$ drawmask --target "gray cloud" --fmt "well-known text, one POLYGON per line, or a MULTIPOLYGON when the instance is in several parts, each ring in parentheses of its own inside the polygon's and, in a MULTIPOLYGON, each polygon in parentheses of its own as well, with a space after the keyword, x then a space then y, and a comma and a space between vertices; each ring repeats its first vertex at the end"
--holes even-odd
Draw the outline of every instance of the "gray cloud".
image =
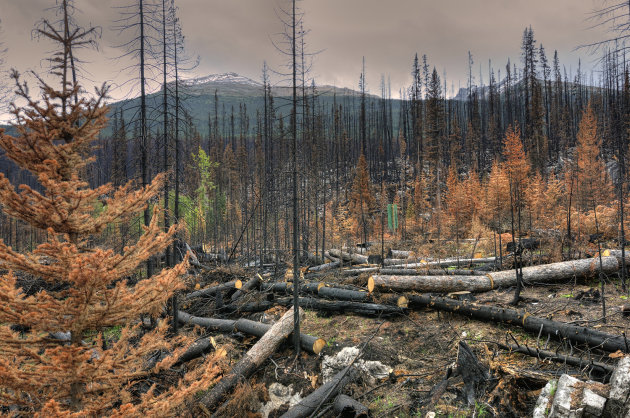
MULTIPOLYGON (((304 23, 309 32, 306 43, 311 51, 322 51, 314 57, 313 75, 318 83, 357 88, 362 59, 365 55, 370 92, 378 93, 382 73, 391 79, 393 92, 409 84, 412 59, 415 53, 427 55, 431 66, 435 66, 441 75, 445 70, 449 86, 465 85, 468 61, 467 54, 471 50, 475 60, 474 75, 478 79, 481 66, 484 82, 488 81, 488 60, 492 60, 495 70, 504 69, 508 58, 520 65, 520 46, 523 29, 529 25, 533 27, 536 39, 545 46, 550 59, 554 49, 558 50, 562 63, 576 71, 578 58, 582 56, 584 68, 589 68, 596 59, 583 50, 574 51, 575 46, 606 38, 603 29, 587 29, 592 24, 585 21, 589 12, 601 6, 601 0, 305 0, 298 2, 304 11, 304 23)), ((259 80, 263 61, 281 72, 286 58, 276 50, 271 41, 283 29, 277 15, 280 7, 288 4, 287 0, 178 0, 179 12, 189 52, 202 58, 196 71, 197 75, 233 71, 259 80)), ((7 64, 22 71, 28 69, 41 70, 42 59, 51 44, 31 41, 32 25, 43 16, 44 9, 55 3, 51 0, 0 0, 0 18, 2 22, 2 40, 9 49, 7 64)), ((99 83, 106 80, 120 82, 127 76, 119 71, 126 63, 110 61, 119 53, 112 47, 121 43, 119 35, 111 30, 123 0, 77 0, 76 4, 84 12, 76 17, 82 24, 91 23, 103 27, 101 52, 84 54, 91 80, 99 83)))

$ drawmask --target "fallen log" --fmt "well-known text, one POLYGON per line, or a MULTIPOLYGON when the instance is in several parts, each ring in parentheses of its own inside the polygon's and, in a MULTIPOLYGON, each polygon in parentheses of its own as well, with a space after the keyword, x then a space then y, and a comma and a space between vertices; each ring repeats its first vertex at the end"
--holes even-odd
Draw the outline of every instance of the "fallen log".
POLYGON ((356 301, 363 302, 371 300, 372 298, 369 292, 363 291, 345 289, 334 287, 324 286, 319 288, 317 295, 322 297, 335 300, 339 300, 356 301))
POLYGON ((627 341, 625 337, 598 331, 591 328, 577 326, 538 317, 532 316, 528 312, 477 304, 466 301, 460 301, 452 299, 428 296, 411 295, 407 297, 409 309, 428 308, 458 314, 485 321, 503 323, 519 326, 532 333, 550 335, 560 339, 565 339, 610 352, 615 352, 619 350, 626 353, 630 352, 627 341))
MULTIPOLYGON (((619 263, 621 263, 622 259, 622 254, 621 250, 617 249, 607 249, 602 252, 602 256, 607 257, 605 256, 609 256, 616 257, 619 263)), ((630 250, 626 250, 625 253, 625 259, 626 265, 630 265, 630 250)))
POLYGON ((275 306, 273 302, 268 300, 267 300, 242 304, 231 304, 222 306, 215 309, 215 312, 219 312, 222 314, 228 314, 226 315, 237 314, 249 313, 258 312, 263 312, 268 310, 275 306))
MULTIPOLYGON (((201 405, 200 409, 206 409, 215 408, 226 395, 230 391, 234 388, 241 379, 247 379, 278 347, 289 335, 293 328, 293 309, 289 309, 282 317, 279 321, 274 324, 250 350, 246 353, 242 359, 237 362, 230 372, 226 375, 207 393, 197 402, 201 405)), ((300 317, 304 313, 300 310, 300 317)))
MULTIPOLYGON (((360 276, 361 274, 374 273, 380 272, 378 267, 363 267, 365 268, 344 269, 340 269, 331 273, 337 277, 343 277, 360 276)), ((323 271, 315 272, 309 271, 304 275, 304 279, 310 280, 327 277, 330 277, 331 272, 327 271, 323 271)), ((337 264, 337 268, 341 267, 337 264)))
MULTIPOLYGON (((195 317, 183 311, 179 311, 179 319, 181 323, 201 326, 213 331, 224 333, 230 333, 234 331, 238 331, 247 334, 262 337, 271 327, 271 325, 245 319, 233 320, 195 317)), ((326 344, 323 339, 301 333, 300 337, 301 347, 310 353, 318 355, 326 344)))
MULTIPOLYGON (((300 291, 303 293, 307 293, 334 300, 342 300, 364 302, 371 300, 371 296, 369 292, 355 290, 345 289, 337 287, 330 287, 322 283, 303 283, 300 287, 300 291)), ((289 283, 282 282, 280 283, 266 284, 262 286, 262 290, 271 291, 276 293, 293 294, 293 286, 289 283)))
POLYGON ((358 374, 354 366, 350 365, 345 368, 334 376, 331 380, 317 389, 294 406, 281 416, 281 418, 301 418, 309 416, 318 410, 320 406, 324 404, 329 399, 337 395, 344 387, 355 379, 358 374))
MULTIPOLYGON (((321 299, 305 297, 299 298, 299 305, 305 309, 316 310, 320 311, 345 313, 349 312, 369 316, 387 316, 407 313, 406 307, 401 307, 394 305, 390 305, 371 303, 367 303, 344 301, 329 301, 321 299)), ((274 301, 277 305, 290 306, 294 303, 292 298, 285 298, 274 301)), ((406 299, 401 299, 397 298, 397 300, 406 301, 406 299)))
MULTIPOLYGON (((293 284, 286 282, 277 282, 275 283, 265 283, 261 285, 261 291, 273 292, 275 293, 288 294, 293 295, 293 284)), ((317 294, 319 288, 324 286, 324 284, 320 282, 302 282, 300 285, 300 290, 302 293, 317 294)))
POLYGON ((341 261, 339 259, 339 258, 333 256, 328 252, 330 251, 325 251, 324 253, 324 257, 329 260, 333 262, 341 261))
POLYGON ((400 259, 406 259, 410 257, 413 253, 412 251, 408 251, 400 250, 389 249, 387 253, 387 258, 400 259))
POLYGON ((500 348, 507 351, 515 352, 537 358, 541 360, 548 360, 573 366, 582 370, 587 370, 595 373, 603 377, 605 377, 613 373, 614 367, 608 364, 557 353, 551 351, 543 350, 536 348, 532 348, 525 345, 515 345, 511 344, 507 345, 496 342, 495 344, 500 348))
POLYGON ((400 292, 410 291, 423 292, 448 293, 467 290, 473 292, 478 292, 491 290, 494 288, 492 279, 486 276, 417 276, 395 275, 373 275, 368 280, 368 287, 371 279, 375 289, 387 292, 393 291, 400 292))
POLYGON ((196 291, 190 293, 185 296, 185 300, 190 300, 195 298, 204 296, 207 297, 212 296, 220 292, 228 292, 237 290, 242 287, 242 282, 239 280, 224 283, 204 289, 196 291))
POLYGON ((352 254, 336 249, 330 249, 329 252, 332 256, 343 259, 345 261, 350 261, 356 264, 368 264, 368 257, 364 255, 356 254, 352 254))
POLYGON ((342 395, 337 396, 333 405, 333 409, 335 416, 340 417, 365 418, 369 417, 369 412, 368 408, 359 402, 352 398, 346 395, 340 394, 342 395))
POLYGON ((213 346, 209 338, 201 338, 189 346, 184 353, 181 354, 176 363, 179 364, 187 362, 201 356, 205 352, 209 350, 213 346))
MULTIPOLYGON (((496 272, 489 272, 482 276, 430 276, 374 275, 370 277, 373 281, 375 287, 382 290, 447 293, 459 291, 483 292, 502 287, 512 286, 516 284, 516 275, 514 269, 496 272)), ((593 276, 599 269, 598 259, 583 259, 535 266, 526 267, 522 269, 524 282, 533 282, 546 283, 559 282, 570 279, 588 277, 593 276)), ((618 271, 619 264, 616 257, 602 257, 603 274, 608 274, 618 271)))
POLYGON ((487 273, 481 272, 469 269, 457 269, 453 270, 439 269, 417 269, 399 268, 391 267, 389 268, 381 268, 379 271, 380 274, 385 275, 421 275, 425 276, 442 275, 448 275, 483 276, 487 273))
POLYGON ((383 265, 386 266, 402 265, 413 264, 421 262, 422 261, 415 258, 387 258, 383 260, 383 265))
POLYGON ((246 293, 255 288, 259 286, 262 281, 260 274, 256 274, 253 278, 248 281, 237 290, 231 297, 231 301, 233 302, 237 300, 246 293))
POLYGON ((335 268, 339 268, 341 264, 339 260, 328 263, 322 264, 315 266, 309 267, 307 271, 310 272, 321 272, 330 270, 335 268))
POLYGON ((358 276, 362 274, 369 273, 379 272, 379 268, 377 267, 367 267, 363 268, 360 268, 341 270, 338 275, 345 276, 358 276))
POLYGON ((453 258, 437 261, 428 261, 412 263, 404 263, 406 268, 422 268, 441 267, 445 267, 457 265, 462 265, 483 264, 494 263, 499 260, 495 257, 490 257, 486 258, 463 258, 457 259, 453 258))

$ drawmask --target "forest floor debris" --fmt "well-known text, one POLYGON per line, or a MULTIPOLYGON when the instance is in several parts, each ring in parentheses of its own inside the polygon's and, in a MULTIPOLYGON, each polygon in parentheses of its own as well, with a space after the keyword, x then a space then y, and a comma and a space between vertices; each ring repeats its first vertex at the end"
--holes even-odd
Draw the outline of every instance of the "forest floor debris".
MULTIPOLYGON (((602 352, 507 325, 482 322, 455 314, 424 309, 391 315, 370 317, 357 314, 307 310, 301 328, 302 333, 320 338, 326 343, 319 356, 303 353, 296 363, 290 343, 285 343, 253 375, 249 382, 259 391, 257 406, 241 411, 242 415, 277 417, 287 412, 297 399, 304 398, 326 382, 326 377, 339 371, 339 367, 327 369, 330 359, 339 356, 352 357, 361 345, 361 364, 379 364, 383 366, 381 372, 368 378, 364 375, 349 383, 342 392, 369 408, 372 417, 389 416, 406 417, 431 415, 460 417, 473 416, 532 416, 540 394, 548 382, 565 374, 587 382, 591 378, 610 379, 590 372, 594 368, 572 366, 564 362, 556 362, 503 349, 507 346, 521 346, 580 358, 586 363, 599 363, 614 366, 622 354, 602 352), (465 394, 465 383, 455 366, 460 341, 465 341, 497 381, 471 405, 465 394), (445 379, 446 371, 452 367, 456 369, 437 393, 434 389, 445 379), (267 407, 271 398, 279 396, 279 400, 267 407)), ((602 323, 601 296, 597 290, 599 283, 592 279, 525 287, 518 309, 527 311, 531 315, 590 328, 616 335, 626 335, 630 320, 623 316, 622 308, 627 296, 614 285, 607 285, 606 298, 608 307, 606 323, 602 323)), ((508 308, 514 289, 507 288, 475 294, 475 303, 508 308)), ((322 282, 350 287, 364 283, 367 275, 347 278, 332 271, 319 278, 322 282)), ((241 347, 244 353, 257 339, 237 332, 222 336, 233 347, 241 347)), ((286 307, 276 306, 267 311, 248 315, 249 319, 274 322, 286 311, 286 307)), ((212 316, 214 301, 208 300, 191 305, 194 314, 212 316)), ((206 280, 208 285, 240 279, 246 281, 249 275, 240 270, 236 276, 223 272, 218 281, 206 280)), ((251 302, 266 295, 256 290, 242 296, 242 302, 251 302)), ((325 416, 334 416, 332 399, 318 412, 325 416)), ((382 302, 391 296, 373 294, 374 302, 382 302)))

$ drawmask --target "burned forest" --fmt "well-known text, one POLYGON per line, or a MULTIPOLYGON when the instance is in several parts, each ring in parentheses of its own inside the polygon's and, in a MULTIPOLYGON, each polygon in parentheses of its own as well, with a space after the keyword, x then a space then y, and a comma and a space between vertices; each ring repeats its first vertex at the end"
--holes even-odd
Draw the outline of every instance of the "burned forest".
MULTIPOLYGON (((630 318, 629 245, 630 58, 626 59, 630 4, 603 0, 594 8, 540 18, 523 12, 544 6, 541 1, 502 3, 503 24, 472 16, 460 29, 474 28, 458 69, 446 67, 461 13, 445 3, 403 1, 385 7, 399 15, 427 12, 428 20, 448 16, 453 25, 437 24, 433 38, 405 36, 421 26, 406 27, 386 13, 380 27, 366 23, 384 10, 384 2, 363 1, 335 46, 337 20, 355 0, 334 8, 325 0, 288 0, 231 2, 187 0, 117 0, 114 6, 79 0, 25 1, 0 7, 0 415, 11 417, 154 417, 630 417, 630 318), (518 21, 511 34, 477 42, 486 27, 504 31, 518 21), (560 37, 567 22, 589 24, 560 37), (585 34, 579 44, 567 44, 565 38, 585 34), (189 25, 201 16, 208 16, 205 27, 189 25), (385 46, 389 35, 409 39, 385 46), (372 32, 384 37, 383 43, 373 43, 372 32), (232 65, 239 71, 214 72, 232 65)), ((497 1, 476 2, 485 19, 497 1)))

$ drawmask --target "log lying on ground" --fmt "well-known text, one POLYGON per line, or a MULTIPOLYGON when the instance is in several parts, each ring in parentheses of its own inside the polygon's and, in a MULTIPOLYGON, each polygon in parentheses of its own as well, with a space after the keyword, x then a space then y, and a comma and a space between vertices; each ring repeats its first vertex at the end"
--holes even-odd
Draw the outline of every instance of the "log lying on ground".
POLYGON ((317 265, 318 266, 313 266, 308 268, 308 272, 321 272, 330 270, 335 268, 339 268, 341 264, 341 262, 337 260, 329 263, 317 265))
MULTIPOLYGON (((232 369, 229 373, 222 378, 212 389, 199 400, 199 404, 207 409, 214 408, 219 405, 224 396, 234 388, 241 379, 247 379, 278 347, 289 335, 293 328, 293 309, 289 309, 278 322, 273 325, 269 329, 263 336, 244 356, 232 369)), ((304 313, 300 311, 300 317, 304 313)))
POLYGON ((329 260, 333 262, 341 261, 339 259, 339 258, 333 256, 328 252, 330 251, 325 251, 324 253, 324 257, 329 260))
MULTIPOLYGON (((334 300, 342 300, 362 302, 370 301, 372 298, 369 292, 364 291, 345 289, 337 287, 332 287, 328 286, 323 283, 303 283, 300 287, 301 293, 307 293, 334 300)), ((280 282, 282 283, 264 284, 261 289, 277 293, 293 294, 293 287, 291 283, 280 282)))
POLYGON ((412 251, 407 251, 390 249, 389 250, 387 254, 387 258, 398 259, 406 259, 410 257, 413 253, 412 251))
POLYGON ((577 343, 585 344, 593 348, 597 348, 610 352, 615 352, 619 350, 623 352, 630 352, 627 341, 624 337, 595 330, 591 328, 582 327, 546 319, 533 316, 524 311, 489 306, 451 299, 437 297, 410 295, 408 299, 408 307, 411 309, 424 307, 432 309, 454 313, 485 321, 515 325, 536 334, 550 335, 560 339, 567 339, 577 343))
MULTIPOLYGON (((411 263, 403 263, 405 266, 405 268, 429 268, 434 267, 463 266, 474 264, 484 264, 493 263, 499 260, 495 257, 489 257, 487 258, 460 258, 459 260, 454 258, 446 259, 438 261, 431 261, 411 263)), ((506 258, 504 256, 504 261, 506 258)))
POLYGON ((389 268, 381 268, 378 272, 382 275, 417 275, 425 276, 444 275, 448 275, 483 276, 487 273, 473 270, 467 269, 443 270, 445 269, 417 269, 397 268, 391 267, 389 268))
POLYGON ((350 261, 356 264, 368 264, 368 257, 364 255, 356 254, 352 254, 336 249, 330 249, 329 251, 330 255, 335 256, 333 257, 341 258, 346 261, 350 261))
POLYGON ((229 292, 237 290, 242 287, 242 283, 239 279, 235 281, 232 281, 221 284, 189 293, 185 296, 185 300, 190 300, 195 298, 204 296, 207 297, 212 296, 220 292, 229 292))
MULTIPOLYGON (((516 275, 514 269, 496 272, 489 272, 483 276, 413 276, 391 275, 374 275, 369 278, 373 280, 375 288, 383 290, 406 291, 446 293, 459 291, 484 292, 501 287, 512 286, 516 284, 516 275)), ((583 259, 522 268, 525 283, 530 282, 549 283, 558 282, 570 279, 589 277, 597 273, 599 268, 599 259, 583 259)), ((615 257, 602 257, 603 274, 615 273, 620 265, 615 257)))
POLYGON ((363 268, 359 268, 342 270, 338 274, 345 277, 348 276, 358 276, 362 274, 379 272, 379 268, 377 267, 367 267, 363 268))
POLYGON ((342 395, 337 396, 333 405, 333 409, 335 416, 340 417, 366 418, 369 416, 369 412, 368 408, 359 402, 352 398, 346 395, 340 394, 342 395))
POLYGON ((591 371, 604 377, 613 373, 614 367, 608 364, 589 360, 567 355, 561 354, 555 352, 533 348, 523 345, 514 345, 512 344, 506 345, 499 343, 494 343, 500 348, 507 351, 516 352, 543 360, 548 360, 569 365, 581 369, 591 371))
POLYGON ((253 278, 248 281, 237 290, 231 297, 231 301, 233 302, 237 300, 242 296, 251 290, 259 286, 262 281, 260 274, 256 274, 253 278))
POLYGON ((225 315, 240 314, 246 313, 263 312, 274 307, 275 305, 272 301, 268 300, 253 302, 242 304, 236 304, 234 303, 215 308, 215 311, 225 315))
MULTIPOLYGON (((406 306, 401 307, 394 305, 390 305, 371 303, 367 303, 344 301, 329 301, 321 299, 304 297, 300 297, 299 302, 300 306, 306 309, 330 312, 349 312, 369 316, 388 316, 392 315, 403 314, 407 312, 406 306)), ((293 298, 284 298, 273 301, 277 304, 284 306, 291 306, 293 302, 293 298)), ((407 298, 395 298, 403 303, 407 302, 407 298)))
POLYGON ((321 386, 282 415, 281 418, 299 418, 308 417, 319 409, 326 401, 335 396, 348 384, 354 380, 358 374, 354 366, 350 365, 345 368, 334 376, 329 382, 321 386))
MULTIPOLYGON (((609 256, 616 257, 619 263, 621 263, 622 258, 622 254, 621 250, 617 249, 608 249, 603 251, 602 252, 602 256, 607 257, 605 256, 609 256)), ((626 265, 630 265, 630 250, 625 250, 625 261, 626 265)))
MULTIPOLYGON (((364 267, 362 268, 358 268, 337 270, 333 272, 334 276, 343 277, 359 276, 362 274, 376 273, 380 271, 378 267, 364 267)), ((313 272, 309 270, 304 276, 305 279, 310 280, 327 277, 332 273, 325 271, 313 272)), ((338 263, 337 268, 341 266, 338 263)))
POLYGON ((390 266, 399 265, 401 266, 409 264, 415 264, 420 262, 420 260, 416 258, 386 258, 383 262, 384 267, 385 266, 390 266))
MULTIPOLYGON (((179 311, 179 319, 182 323, 201 326, 217 332, 226 333, 237 331, 247 334, 262 337, 271 327, 271 325, 245 319, 233 320, 195 317, 183 311, 179 311)), ((327 343, 322 339, 302 333, 300 336, 301 347, 310 353, 318 354, 327 343)))
MULTIPOLYGON (((402 313, 403 310, 395 308, 407 308, 407 300, 405 296, 397 295, 388 299, 385 305, 380 304, 349 302, 332 302, 321 299, 314 299, 317 303, 309 303, 307 307, 316 310, 335 312, 345 311, 371 316, 381 313, 384 315, 390 315, 394 313, 402 313)), ((223 314, 239 314, 255 312, 263 312, 277 305, 288 306, 292 304, 292 298, 282 298, 278 299, 268 300, 239 305, 233 304, 224 306, 216 310, 223 314)), ((311 300, 307 298, 302 300, 311 300)))
POLYGON ((209 338, 201 338, 190 345, 182 355, 178 359, 176 364, 184 363, 191 360, 201 356, 205 352, 211 348, 212 346, 211 342, 209 338))
MULTIPOLYGON (((276 293, 289 294, 293 294, 293 284, 285 282, 279 282, 275 283, 264 283, 261 287, 261 291, 267 291, 276 293)), ((300 291, 304 293, 317 294, 319 288, 324 286, 324 284, 319 282, 304 282, 300 284, 300 291)))

